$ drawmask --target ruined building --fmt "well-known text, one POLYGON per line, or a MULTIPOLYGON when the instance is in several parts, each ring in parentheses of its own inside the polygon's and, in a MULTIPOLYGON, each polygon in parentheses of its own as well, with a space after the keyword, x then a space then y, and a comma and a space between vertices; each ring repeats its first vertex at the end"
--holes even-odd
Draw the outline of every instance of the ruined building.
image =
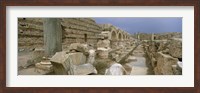
MULTIPOLYGON (((116 27, 109 24, 100 25, 96 23, 93 19, 89 18, 63 18, 58 20, 62 21, 61 22, 62 36, 62 51, 66 51, 70 52, 74 50, 80 52, 90 52, 87 50, 88 46, 89 46, 98 51, 97 57, 94 65, 99 72, 104 71, 100 74, 105 74, 105 69, 102 70, 100 67, 101 62, 97 62, 99 57, 99 61, 102 61, 102 59, 108 59, 108 56, 111 55, 111 51, 113 55, 118 55, 118 59, 115 61, 120 61, 126 57, 130 51, 131 48, 127 51, 125 45, 129 46, 131 42, 127 42, 133 39, 130 34, 126 33, 128 32, 123 31, 116 27), (82 47, 87 46, 86 49, 82 47), (123 54, 125 55, 120 55, 123 54)), ((18 73, 22 73, 26 72, 24 68, 26 68, 31 65, 35 64, 36 67, 42 68, 42 64, 46 64, 49 65, 48 71, 49 70, 51 66, 50 64, 56 65, 55 67, 54 65, 54 70, 57 74, 65 74, 69 73, 65 71, 62 73, 62 71, 61 70, 65 69, 65 70, 70 68, 69 67, 65 68, 61 65, 57 69, 58 62, 62 63, 61 61, 57 62, 57 60, 61 59, 65 60, 63 62, 69 58, 65 57, 63 58, 59 56, 61 55, 65 55, 66 52, 62 53, 56 53, 50 60, 54 62, 48 63, 44 63, 46 62, 37 63, 40 61, 44 58, 45 54, 44 53, 44 47, 45 43, 44 42, 45 34, 43 30, 45 29, 43 25, 44 21, 44 19, 36 18, 19 18, 18 21, 18 42, 19 48, 18 46, 19 51, 28 51, 31 59, 27 59, 26 58, 27 62, 21 62, 21 55, 19 58, 20 62, 18 67, 22 69, 22 71, 18 73), (60 68, 64 68, 63 69, 59 70, 60 68)), ((71 54, 71 56, 72 60, 77 61, 76 58, 84 58, 85 54, 79 53, 75 53, 77 54, 71 54)), ((82 64, 85 64, 89 58, 87 60, 85 59, 80 59, 81 62, 78 62, 73 65, 80 65, 80 69, 82 64)), ((49 61, 47 58, 46 60, 42 60, 45 61, 49 61)), ((109 66, 110 64, 105 63, 109 66)), ((51 30, 52 29, 46 28, 47 29, 51 30)), ((70 74, 72 74, 73 73, 71 71, 70 74)), ((73 72, 74 75, 76 73, 74 72, 73 72)), ((86 54, 88 57, 87 53, 86 54)), ((46 73, 45 71, 44 74, 46 73)))
POLYGON ((182 40, 181 33, 152 34, 138 33, 134 36, 126 32, 111 24, 97 24, 94 19, 88 18, 18 18, 18 74, 23 75, 88 75, 154 75, 152 74, 161 75, 178 75, 182 74, 182 40))
MULTIPOLYGON (((97 43, 98 35, 103 31, 108 31, 112 32, 109 34, 112 36, 108 37, 113 41, 127 40, 132 37, 130 35, 130 34, 115 27, 109 24, 100 25, 96 23, 93 19, 89 18, 63 18, 61 22, 62 26, 63 34, 62 38, 62 42, 63 48, 65 48, 71 44, 74 43, 78 42, 82 43, 86 42, 89 44, 95 44, 97 43)), ((19 48, 30 48, 43 47, 44 42, 43 35, 43 20, 40 18, 19 18, 18 21, 18 42, 19 48)))
POLYGON ((152 68, 153 68, 154 74, 159 75, 174 75, 174 74, 178 75, 182 74, 182 33, 178 32, 173 32, 169 33, 153 34, 147 34, 141 33, 136 35, 140 35, 140 40, 143 40, 144 49, 146 53, 147 57, 149 61, 148 61, 152 68))

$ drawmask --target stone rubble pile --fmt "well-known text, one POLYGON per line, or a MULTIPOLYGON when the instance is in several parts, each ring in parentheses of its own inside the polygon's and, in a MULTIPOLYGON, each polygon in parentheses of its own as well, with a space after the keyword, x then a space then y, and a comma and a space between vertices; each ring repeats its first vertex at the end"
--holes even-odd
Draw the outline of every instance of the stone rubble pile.
POLYGON ((53 66, 53 67, 55 74, 60 75, 87 75, 92 73, 97 74, 97 72, 93 65, 92 64, 94 60, 88 59, 91 61, 88 61, 89 62, 91 63, 87 63, 87 62, 86 54, 85 56, 84 53, 80 52, 73 52, 69 53, 71 52, 61 51, 63 52, 58 52, 50 59, 52 60, 50 60, 53 66))
MULTIPOLYGON (((36 74, 40 73, 45 74, 52 73, 58 75, 93 75, 97 74, 106 75, 106 70, 113 75, 113 70, 110 70, 116 67, 111 65, 116 64, 121 65, 121 62, 124 62, 127 57, 134 47, 133 40, 129 38, 127 33, 112 25, 105 24, 104 26, 97 25, 94 20, 87 18, 80 18, 82 19, 73 18, 61 19, 63 32, 62 41, 63 51, 57 52, 51 58, 47 58, 41 59, 46 56, 43 49, 37 48, 38 47, 42 47, 43 43, 43 28, 41 28, 43 25, 41 19, 34 19, 30 18, 24 19, 19 18, 19 36, 20 34, 19 43, 19 52, 25 51, 24 47, 31 48, 32 54, 34 58, 32 58, 26 62, 25 66, 22 67, 25 69, 30 67, 28 66, 34 66, 36 74), (31 32, 25 32, 30 30, 34 30, 31 32), (35 42, 29 42, 29 40, 33 40, 35 42), (25 41, 27 42, 23 45, 25 41)), ((120 74, 120 70, 115 70, 120 74)), ((117 75, 123 75, 119 74, 117 75)))
POLYGON ((172 39, 165 40, 149 41, 145 43, 144 44, 144 48, 147 55, 150 61, 151 66, 154 68, 154 73, 157 75, 178 75, 182 74, 182 67, 181 69, 179 64, 178 66, 178 63, 182 61, 182 39, 180 38, 170 38, 172 39), (180 60, 181 58, 181 61, 180 60))
POLYGON ((97 44, 97 53, 98 55, 96 60, 95 66, 98 72, 98 74, 105 75, 121 75, 128 74, 123 72, 127 72, 126 71, 121 64, 122 63, 126 60, 129 54, 135 46, 132 45, 133 41, 131 40, 120 40, 116 41, 111 38, 110 37, 111 33, 109 31, 105 31, 108 30, 117 29, 112 27, 114 26, 109 25, 105 25, 103 26, 107 28, 104 28, 105 32, 104 30, 101 34, 103 34, 98 43, 97 44), (101 42, 106 41, 103 43, 101 42))
POLYGON ((97 49, 98 57, 101 58, 105 59, 108 58, 108 55, 111 49, 110 46, 110 40, 108 39, 109 35, 108 37, 109 33, 107 32, 108 33, 103 33, 103 31, 100 35, 101 37, 97 43, 97 49))

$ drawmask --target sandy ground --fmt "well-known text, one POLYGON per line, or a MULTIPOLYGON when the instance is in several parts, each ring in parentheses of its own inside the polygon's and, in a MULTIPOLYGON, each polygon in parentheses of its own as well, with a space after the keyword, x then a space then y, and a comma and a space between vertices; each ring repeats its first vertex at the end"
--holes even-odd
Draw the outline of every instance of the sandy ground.
POLYGON ((50 72, 48 72, 43 70, 37 69, 35 68, 34 64, 29 65, 27 63, 28 60, 30 60, 32 55, 31 56, 32 52, 30 51, 19 51, 18 54, 18 75, 42 75, 48 73, 50 72), (25 68, 27 65, 29 66, 26 68, 25 68))

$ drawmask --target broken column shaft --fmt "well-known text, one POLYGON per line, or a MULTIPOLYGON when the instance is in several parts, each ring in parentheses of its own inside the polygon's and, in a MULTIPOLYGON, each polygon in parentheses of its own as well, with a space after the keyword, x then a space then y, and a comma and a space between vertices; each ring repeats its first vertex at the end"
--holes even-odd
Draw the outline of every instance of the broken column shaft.
POLYGON ((55 54, 56 52, 61 51, 62 51, 62 33, 61 22, 60 22, 61 20, 57 18, 45 18, 43 22, 44 36, 44 42, 45 52, 46 56, 51 56, 55 54))

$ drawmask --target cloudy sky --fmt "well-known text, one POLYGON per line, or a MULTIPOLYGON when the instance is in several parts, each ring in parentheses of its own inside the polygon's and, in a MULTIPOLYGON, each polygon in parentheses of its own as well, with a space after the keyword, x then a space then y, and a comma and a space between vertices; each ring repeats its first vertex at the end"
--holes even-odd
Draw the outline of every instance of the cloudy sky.
POLYGON ((132 34, 136 32, 153 33, 171 32, 182 32, 182 18, 132 18, 134 17, 126 18, 112 18, 105 17, 101 18, 94 18, 97 23, 100 24, 108 24, 108 23, 118 27, 119 28, 128 32, 131 34, 132 34))

